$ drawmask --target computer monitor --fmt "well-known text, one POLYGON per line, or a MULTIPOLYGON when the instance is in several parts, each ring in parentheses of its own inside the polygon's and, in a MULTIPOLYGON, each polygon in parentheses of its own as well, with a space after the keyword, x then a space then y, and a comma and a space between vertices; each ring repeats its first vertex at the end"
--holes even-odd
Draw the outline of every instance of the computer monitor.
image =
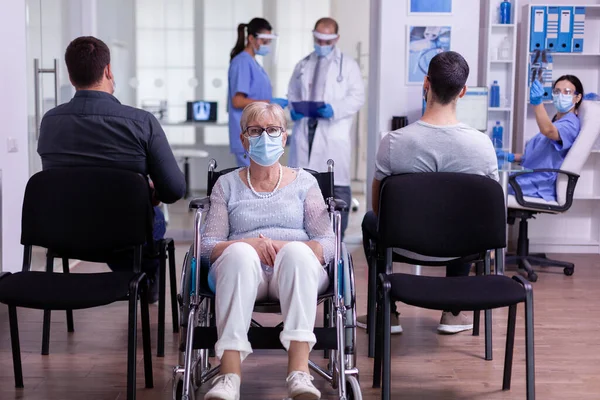
POLYGON ((457 117, 459 121, 468 125, 473 128, 483 132, 488 130, 488 87, 468 87, 465 95, 457 101, 457 117))
POLYGON ((217 122, 217 102, 194 101, 192 102, 187 102, 187 121, 202 122, 217 122))

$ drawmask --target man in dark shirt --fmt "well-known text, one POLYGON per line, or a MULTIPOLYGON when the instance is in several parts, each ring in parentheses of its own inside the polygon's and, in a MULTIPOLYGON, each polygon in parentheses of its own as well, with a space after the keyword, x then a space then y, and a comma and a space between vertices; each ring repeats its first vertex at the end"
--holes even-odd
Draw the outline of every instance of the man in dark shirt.
MULTIPOLYGON (((185 190, 185 181, 174 157, 164 132, 155 117, 148 112, 121 104, 113 95, 115 87, 110 61, 110 52, 105 43, 95 37, 79 37, 71 42, 66 50, 65 59, 71 82, 77 91, 72 100, 47 112, 41 122, 38 152, 41 157, 43 169, 93 166, 108 167, 132 171, 149 177, 154 188, 155 205, 159 202, 172 203, 183 197, 185 190)), ((145 260, 143 267, 151 282, 150 299, 156 301, 158 260, 145 260)), ((155 206, 154 240, 160 240, 165 234, 164 214, 155 206)), ((114 270, 131 269, 130 259, 108 265, 114 270)))

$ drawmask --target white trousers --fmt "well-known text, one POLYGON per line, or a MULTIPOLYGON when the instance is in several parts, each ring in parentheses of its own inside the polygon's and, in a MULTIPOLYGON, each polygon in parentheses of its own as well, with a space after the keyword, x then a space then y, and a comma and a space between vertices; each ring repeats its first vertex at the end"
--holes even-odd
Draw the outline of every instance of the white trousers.
POLYGON ((209 280, 214 283, 216 297, 215 301, 216 323, 218 331, 218 340, 215 346, 216 356, 221 358, 225 350, 239 351, 242 362, 252 351, 248 336, 254 304, 256 300, 279 299, 283 318, 283 330, 280 335, 280 340, 285 349, 289 349, 290 341, 307 342, 311 350, 316 342, 316 338, 313 332, 316 316, 318 294, 326 290, 329 283, 327 272, 307 244, 300 242, 289 242, 277 253, 272 274, 268 274, 263 270, 258 254, 252 246, 243 242, 237 242, 227 247, 222 254, 212 265, 209 275, 209 280))

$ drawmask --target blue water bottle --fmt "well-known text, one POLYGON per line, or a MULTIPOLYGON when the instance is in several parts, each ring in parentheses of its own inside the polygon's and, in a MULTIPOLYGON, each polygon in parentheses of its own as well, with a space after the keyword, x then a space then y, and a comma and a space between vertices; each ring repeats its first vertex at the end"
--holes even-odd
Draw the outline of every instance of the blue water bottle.
POLYGON ((496 125, 493 127, 492 132, 492 140, 493 144, 496 149, 502 149, 503 143, 503 128, 500 121, 496 121, 496 125))
POLYGON ((511 5, 510 1, 506 0, 504 0, 500 5, 500 24, 510 24, 511 22, 511 5))
POLYGON ((497 80, 494 80, 490 90, 490 107, 500 107, 500 88, 497 80))

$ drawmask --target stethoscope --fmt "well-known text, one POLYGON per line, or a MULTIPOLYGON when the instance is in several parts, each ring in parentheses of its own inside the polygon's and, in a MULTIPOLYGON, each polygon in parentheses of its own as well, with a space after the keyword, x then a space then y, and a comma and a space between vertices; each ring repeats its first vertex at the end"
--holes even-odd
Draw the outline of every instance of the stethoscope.
MULTIPOLYGON (((340 83, 344 80, 343 75, 343 63, 344 55, 342 52, 340 55, 339 71, 336 80, 339 84, 340 83)), ((297 78, 301 79, 304 74, 304 70, 310 58, 310 55, 303 59, 303 63, 301 67, 301 71, 297 78)))

